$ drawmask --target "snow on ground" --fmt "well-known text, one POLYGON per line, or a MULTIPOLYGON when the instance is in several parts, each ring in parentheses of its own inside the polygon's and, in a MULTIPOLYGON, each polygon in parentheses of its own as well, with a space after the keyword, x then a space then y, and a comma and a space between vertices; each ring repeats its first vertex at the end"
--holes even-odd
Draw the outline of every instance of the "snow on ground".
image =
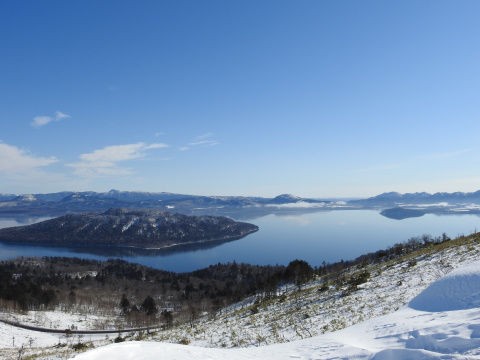
POLYGON ((77 356, 76 360, 116 359, 121 360, 137 359, 142 360, 151 360, 160 358, 181 360, 200 359, 229 359, 233 360, 252 359, 373 359, 377 360, 424 359, 480 359, 480 294, 478 290, 480 285, 480 260, 459 269, 435 282, 411 301, 409 305, 393 313, 383 316, 331 333, 288 343, 257 347, 230 349, 219 349, 151 342, 130 342, 111 345, 93 350, 77 356), (428 305, 436 308, 443 303, 443 299, 448 299, 448 309, 432 310, 428 305), (427 305, 424 311, 413 309, 419 305, 427 305), (469 301, 464 301, 466 295, 469 301))
MULTIPOLYGON (((114 317, 82 314, 73 312, 57 311, 28 311, 24 313, 13 313, 0 312, 0 318, 6 320, 13 321, 28 325, 61 330, 70 329, 85 330, 114 328, 114 317)), ((65 334, 51 334, 23 329, 0 323, 0 349, 10 347, 17 347, 22 345, 51 346, 62 342, 66 342, 65 334)), ((86 334, 82 339, 87 340, 97 338, 86 334)))
MULTIPOLYGON (((179 325, 169 330, 150 335, 130 335, 127 340, 148 338, 157 342, 128 342, 94 350, 77 359, 117 358, 115 354, 108 355, 108 351, 120 351, 126 360, 131 352, 134 359, 151 359, 150 353, 167 359, 216 358, 240 359, 244 358, 357 359, 436 359, 443 353, 447 354, 441 359, 480 359, 478 351, 480 335, 480 272, 479 267, 480 242, 472 238, 471 240, 424 250, 402 259, 355 268, 344 274, 345 281, 334 279, 328 283, 319 280, 313 281, 299 289, 293 286, 281 288, 277 297, 260 300, 252 297, 224 309, 218 313, 205 316, 192 324, 179 325), (370 279, 353 290, 348 284, 348 278, 365 271, 370 273, 370 279), (445 308, 433 308, 442 304, 450 304, 445 308), (190 343, 183 347, 177 343, 190 343)), ((31 359, 65 359, 72 356, 74 343, 81 342, 91 347, 111 343, 115 335, 94 338, 87 336, 80 339, 35 332, 0 324, 0 359, 17 358, 16 351, 23 345, 29 348, 28 354, 35 354, 31 359)), ((115 326, 116 317, 77 314, 56 311, 52 312, 31 312, 17 316, 17 320, 27 324, 64 329, 73 325, 80 329, 103 328, 96 323, 110 321, 107 327, 115 326)))
POLYGON ((480 307, 480 274, 477 263, 474 263, 469 266, 465 266, 452 272, 430 286, 418 296, 409 303, 410 307, 420 310, 429 311, 443 311, 467 309, 480 307))
MULTIPOLYGON (((76 343, 81 342, 96 342, 98 347, 98 345, 110 343, 105 339, 105 335, 73 335, 67 336, 64 334, 55 334, 33 331, 19 328, 2 323, 0 323, 0 359, 20 359, 18 351, 22 350, 25 356, 32 355, 38 356, 41 354, 52 354, 52 357, 47 357, 47 359, 66 359, 71 356, 72 351, 71 346, 76 343)), ((33 360, 38 357, 32 357, 33 360)), ((111 337, 116 335, 109 335, 111 337)))
POLYGON ((0 319, 8 320, 30 325, 35 326, 62 330, 69 329, 82 330, 105 329, 115 329, 115 316, 101 316, 92 314, 69 311, 58 311, 28 311, 24 313, 16 313, 0 312, 0 319))
MULTIPOLYGON (((85 343, 90 343, 95 342, 97 346, 106 344, 110 342, 105 334, 93 335, 71 335, 67 336, 63 333, 58 334, 33 331, 16 327, 2 323, 0 323, 0 359, 17 359, 19 350, 23 351, 25 356, 38 356, 41 354, 47 356, 39 358, 52 359, 66 359, 71 357, 72 349, 72 345, 80 342, 85 343)), ((0 318, 34 326, 63 330, 68 329, 85 330, 115 328, 115 316, 101 316, 89 314, 84 314, 56 310, 58 311, 30 311, 23 313, 13 313, 0 312, 0 318)), ((107 336, 110 339, 115 338, 115 334, 111 334, 107 336)))
POLYGON ((64 336, 61 334, 50 334, 46 333, 34 332, 29 330, 23 329, 0 323, 0 348, 15 347, 23 345, 29 345, 32 340, 34 346, 51 346, 57 344, 59 341, 59 336, 64 336))
POLYGON ((342 347, 342 354, 350 359, 360 359, 367 358, 368 352, 360 352, 364 357, 356 357, 358 352, 356 349, 345 347, 335 343, 326 341, 327 342, 317 345, 303 340, 301 343, 281 344, 255 348, 233 349, 215 349, 184 345, 149 342, 136 342, 111 345, 88 352, 75 357, 76 360, 118 359, 121 360, 149 360, 153 359, 186 360, 198 359, 221 360, 227 359, 232 360, 261 359, 307 359, 322 358, 332 350, 338 352, 339 347, 342 347))
POLYGON ((290 290, 274 299, 264 300, 255 306, 254 298, 229 307, 213 317, 200 319, 193 327, 188 324, 158 333, 155 340, 171 342, 187 342, 191 344, 209 347, 241 347, 265 345, 302 339, 338 330, 372 318, 394 312, 405 305, 431 283, 461 265, 470 263, 476 260, 480 251, 480 245, 476 243, 446 249, 432 254, 426 253, 408 261, 379 264, 356 270, 358 272, 369 271, 371 275, 369 281, 359 286, 358 290, 350 291, 348 285, 328 284, 314 281, 299 291, 290 290))

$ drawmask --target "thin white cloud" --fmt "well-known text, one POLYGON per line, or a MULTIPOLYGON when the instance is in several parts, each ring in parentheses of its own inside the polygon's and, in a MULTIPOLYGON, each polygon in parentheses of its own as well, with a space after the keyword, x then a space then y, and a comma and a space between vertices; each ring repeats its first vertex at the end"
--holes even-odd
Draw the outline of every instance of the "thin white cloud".
POLYGON ((214 146, 220 143, 213 137, 215 135, 212 133, 206 133, 196 137, 190 144, 189 142, 189 146, 214 146))
POLYGON ((209 147, 214 146, 219 144, 219 141, 214 138, 214 134, 212 133, 206 133, 196 137, 189 143, 185 146, 180 147, 179 150, 181 151, 185 151, 189 150, 193 147, 209 147))
POLYGON ((118 163, 124 162, 145 157, 147 155, 147 151, 152 150, 166 148, 169 146, 162 143, 156 143, 148 144, 141 142, 139 143, 120 145, 107 146, 101 149, 94 150, 93 152, 79 155, 80 161, 74 163, 66 164, 74 169, 75 174, 87 177, 122 175, 127 175, 133 172, 128 168, 121 167, 118 163))
POLYGON ((43 115, 34 117, 33 120, 31 124, 33 127, 41 127, 46 125, 54 121, 61 121, 66 119, 71 118, 71 116, 65 113, 57 110, 53 116, 43 115))
POLYGON ((191 146, 202 146, 200 145, 207 146, 214 146, 218 144, 219 144, 219 142, 213 139, 207 139, 203 140, 195 141, 188 144, 191 146))
POLYGON ((45 125, 53 121, 53 118, 49 116, 37 116, 33 118, 32 126, 36 127, 40 127, 45 125))
POLYGON ((55 157, 41 157, 30 154, 28 151, 21 149, 15 146, 4 143, 0 143, 0 174, 16 174, 27 173, 33 170, 50 165, 58 161, 55 157))
POLYGON ((59 121, 65 119, 71 118, 71 116, 67 114, 60 111, 56 111, 55 114, 55 121, 59 121))
POLYGON ((168 147, 169 146, 163 143, 152 143, 154 144, 147 145, 145 148, 146 150, 155 149, 160 149, 168 147))

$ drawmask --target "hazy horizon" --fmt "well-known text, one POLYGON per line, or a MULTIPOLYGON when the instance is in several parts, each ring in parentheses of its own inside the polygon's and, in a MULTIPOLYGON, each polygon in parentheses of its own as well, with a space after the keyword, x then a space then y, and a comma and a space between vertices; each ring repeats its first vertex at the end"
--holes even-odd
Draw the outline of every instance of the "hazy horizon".
MULTIPOLYGON (((10 194, 19 196, 23 195, 42 194, 46 194, 67 192, 86 192, 107 193, 111 191, 128 192, 151 193, 161 193, 176 194, 196 196, 229 197, 260 197, 271 198, 282 195, 291 195, 307 199, 332 200, 349 200, 362 199, 379 195, 386 193, 393 193, 406 194, 408 192, 403 193, 395 191, 394 190, 362 196, 307 196, 298 196, 300 195, 286 192, 275 194, 270 196, 266 196, 255 194, 212 194, 190 193, 178 193, 167 191, 154 191, 132 190, 110 189, 104 191, 82 190, 83 191, 69 190, 64 190, 49 192, 27 193, 11 193, 5 192, 0 194, 6 195, 10 194)), ((445 192, 433 192, 415 191, 410 193, 427 193, 432 195, 438 193, 450 193, 461 192, 463 191, 445 192)), ((476 190, 469 192, 462 192, 467 193, 475 192, 480 190, 476 190)))

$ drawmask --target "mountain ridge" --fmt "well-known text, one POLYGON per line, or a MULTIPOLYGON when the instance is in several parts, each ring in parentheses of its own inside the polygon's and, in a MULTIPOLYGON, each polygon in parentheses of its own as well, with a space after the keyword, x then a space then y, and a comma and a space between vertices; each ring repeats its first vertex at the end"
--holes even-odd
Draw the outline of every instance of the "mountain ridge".
POLYGON ((424 203, 451 202, 449 203, 466 203, 464 202, 480 203, 480 190, 472 192, 438 192, 434 193, 422 192, 407 193, 391 192, 386 192, 369 198, 350 201, 353 203, 367 205, 394 205, 405 202, 409 202, 413 204, 424 203))
POLYGON ((303 202, 320 206, 334 202, 331 201, 297 197, 292 195, 283 194, 273 198, 238 196, 212 196, 179 194, 164 192, 153 193, 149 192, 139 192, 112 190, 99 193, 90 191, 78 192, 63 192, 43 194, 25 194, 0 197, 0 213, 9 214, 58 215, 69 213, 96 212, 105 211, 111 208, 121 208, 154 209, 177 212, 187 214, 211 214, 228 215, 233 212, 247 208, 252 211, 257 212, 272 213, 272 206, 303 202))
POLYGON ((0 195, 0 214, 20 216, 58 216, 70 213, 102 212, 112 208, 151 209, 176 212, 188 215, 216 215, 227 216, 238 219, 248 219, 274 213, 280 214, 343 209, 384 209, 401 207, 421 210, 427 213, 480 213, 480 191, 470 192, 438 192, 434 193, 420 192, 411 193, 387 192, 363 199, 340 200, 299 197, 291 194, 281 194, 271 198, 255 196, 215 196, 180 194, 165 192, 155 192, 121 191, 113 189, 106 192, 95 192, 91 191, 77 192, 67 191, 43 194, 0 195))

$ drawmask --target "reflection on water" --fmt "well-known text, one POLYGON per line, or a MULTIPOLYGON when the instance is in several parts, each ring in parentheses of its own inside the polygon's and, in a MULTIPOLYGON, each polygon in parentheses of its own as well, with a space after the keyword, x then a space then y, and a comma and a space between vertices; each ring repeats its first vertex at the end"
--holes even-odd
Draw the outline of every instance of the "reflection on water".
POLYGON ((230 239, 228 240, 216 240, 203 243, 183 244, 160 249, 147 249, 131 247, 113 247, 109 246, 87 247, 68 248, 69 251, 81 254, 90 254, 108 257, 126 257, 149 256, 165 256, 178 253, 193 252, 201 250, 207 250, 232 241, 237 239, 230 239))
MULTIPOLYGON (((174 271, 188 271, 205 267, 220 262, 236 261, 257 264, 285 264, 296 258, 303 259, 314 265, 319 265, 324 261, 329 262, 354 258, 364 253, 378 250, 406 240, 411 237, 426 234, 438 236, 444 232, 453 237, 462 234, 468 234, 480 227, 480 218, 474 215, 440 216, 428 214, 421 217, 398 220, 393 220, 382 216, 377 212, 369 210, 340 210, 298 214, 268 215, 249 220, 260 227, 259 231, 239 240, 222 243, 211 243, 192 247, 174 248, 158 251, 149 251, 127 248, 118 249, 106 248, 59 248, 0 244, 0 259, 6 259, 18 256, 65 256, 98 259, 117 257, 157 268, 174 271)), ((28 224, 39 219, 30 219, 26 220, 0 219, 0 227, 28 224)))

